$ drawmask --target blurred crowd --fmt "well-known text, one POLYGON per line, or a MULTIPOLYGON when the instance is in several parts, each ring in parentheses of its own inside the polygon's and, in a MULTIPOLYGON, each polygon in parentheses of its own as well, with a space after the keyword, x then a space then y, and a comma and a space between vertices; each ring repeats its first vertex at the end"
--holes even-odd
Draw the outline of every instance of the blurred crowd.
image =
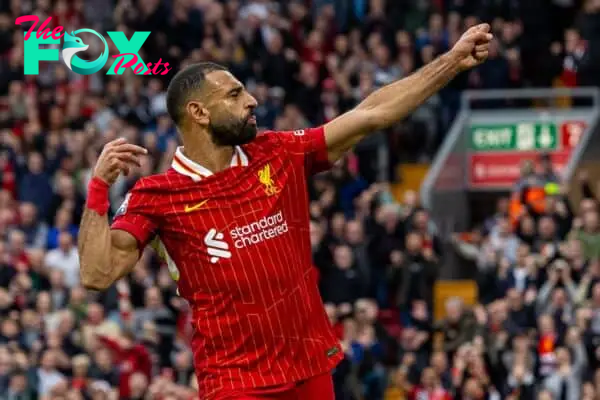
POLYGON ((546 156, 523 162, 521 178, 509 197, 498 199, 497 211, 472 232, 451 238, 455 249, 463 258, 463 262, 476 264, 479 299, 473 307, 466 307, 460 298, 447 301, 442 343, 450 352, 449 362, 453 365, 451 380, 458 376, 468 380, 483 396, 470 395, 469 399, 488 399, 494 393, 496 398, 519 399, 596 399, 600 394, 600 333, 597 319, 600 303, 600 226, 598 197, 586 173, 582 172, 572 185, 562 182, 546 156), (569 198, 582 198, 574 205, 569 198))
MULTIPOLYGON (((3 107, 7 112, 31 119, 47 119, 54 104, 62 107, 62 122, 75 123, 106 106, 138 129, 145 129, 164 111, 163 92, 173 72, 188 62, 210 60, 225 64, 249 87, 259 100, 258 121, 262 127, 282 129, 321 124, 346 111, 375 89, 409 74, 452 46, 465 28, 483 20, 491 23, 497 38, 490 52, 490 60, 477 70, 461 75, 403 122, 387 132, 386 139, 393 160, 427 160, 432 156, 460 107, 460 93, 465 89, 482 89, 594 85, 600 83, 600 45, 599 0, 591 0, 285 0, 147 0, 143 1, 113 0, 111 7, 104 0, 5 0, 0 5, 0 93, 11 93, 10 102, 3 107), (40 76, 23 76, 23 34, 14 24, 16 16, 38 14, 40 22, 51 16, 50 28, 60 24, 70 31, 85 27, 99 31, 116 30, 125 32, 128 37, 135 31, 152 31, 139 53, 146 62, 168 62, 172 68, 170 75, 123 77, 107 76, 101 72, 85 77, 70 72, 59 62, 43 63, 40 76), (39 116, 24 99, 32 90, 42 108, 39 116)), ((99 53, 99 41, 84 33, 82 37, 91 47, 85 54, 94 59, 99 53)), ((105 130, 109 115, 104 116, 100 129, 105 130)), ((117 48, 108 40, 112 55, 117 54, 117 48)), ((162 138, 159 146, 164 152, 166 139, 162 138)))
MULTIPOLYGON (((458 109, 461 90, 468 88, 486 89, 529 86, 568 86, 598 84, 597 40, 600 33, 600 0, 315 0, 311 1, 217 0, 16 0, 0 2, 0 399, 190 399, 196 397, 190 346, 189 306, 180 298, 164 264, 149 249, 131 274, 103 293, 86 292, 80 285, 76 239, 91 170, 103 144, 121 135, 149 149, 142 167, 110 188, 113 213, 139 177, 167 169, 177 144, 177 132, 165 109, 165 89, 171 76, 108 76, 101 72, 87 76, 75 75, 60 62, 42 62, 39 75, 23 76, 23 27, 14 26, 15 17, 32 13, 70 30, 83 29, 153 32, 140 53, 145 62, 168 61, 175 71, 191 62, 210 60, 227 65, 260 101, 256 116, 261 128, 288 130, 321 124, 352 107, 373 90, 406 75, 451 47, 464 29, 480 20, 490 21, 497 36, 486 65, 458 78, 385 136, 392 159, 426 159, 432 155, 458 109)), ((548 182, 564 187, 558 179, 528 171, 512 198, 500 201, 497 214, 471 235, 452 238, 457 251, 479 267, 480 304, 471 307, 458 297, 448 300, 445 320, 433 322, 433 287, 448 238, 441 238, 415 193, 407 192, 400 203, 391 196, 388 183, 373 181, 372 157, 359 151, 311 182, 311 243, 326 309, 347 355, 334 373, 337 400, 537 399, 591 400, 600 394, 600 350, 600 237, 597 200, 588 184, 582 204, 571 205, 562 190, 549 189, 548 182), (531 201, 543 182, 543 208, 531 201)), ((98 43, 90 39, 90 59, 98 43)))

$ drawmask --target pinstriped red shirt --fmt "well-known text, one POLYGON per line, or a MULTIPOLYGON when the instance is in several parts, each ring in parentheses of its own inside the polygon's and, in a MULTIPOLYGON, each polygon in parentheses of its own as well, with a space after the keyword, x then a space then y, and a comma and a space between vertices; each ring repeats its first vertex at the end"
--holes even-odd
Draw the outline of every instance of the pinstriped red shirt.
POLYGON ((315 271, 312 266, 309 233, 308 199, 306 183, 308 176, 329 168, 323 127, 292 132, 267 132, 258 136, 252 143, 236 149, 230 168, 214 174, 188 159, 180 149, 176 154, 171 169, 165 173, 140 179, 118 212, 112 227, 130 232, 143 247, 154 237, 158 236, 172 276, 176 279, 180 295, 190 303, 193 314, 192 348, 202 398, 209 399, 220 393, 285 386, 332 370, 342 357, 342 352, 328 320, 318 290, 315 271))

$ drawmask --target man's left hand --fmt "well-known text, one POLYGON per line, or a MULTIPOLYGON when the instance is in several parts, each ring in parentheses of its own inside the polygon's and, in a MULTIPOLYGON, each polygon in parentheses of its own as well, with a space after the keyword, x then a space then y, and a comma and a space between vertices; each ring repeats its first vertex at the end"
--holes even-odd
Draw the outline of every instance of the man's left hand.
POLYGON ((462 70, 468 70, 484 62, 488 58, 489 45, 493 38, 493 36, 490 32, 491 29, 489 24, 483 23, 469 28, 461 37, 449 52, 449 54, 455 57, 459 60, 459 65, 462 70))

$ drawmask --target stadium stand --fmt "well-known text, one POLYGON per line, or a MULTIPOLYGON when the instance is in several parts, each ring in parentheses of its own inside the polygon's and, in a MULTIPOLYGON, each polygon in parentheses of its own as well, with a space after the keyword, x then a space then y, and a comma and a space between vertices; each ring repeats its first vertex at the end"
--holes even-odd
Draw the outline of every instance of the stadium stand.
MULTIPOLYGON (((571 89, 600 85, 600 0, 8 0, 0 2, 0 400, 42 399, 197 399, 189 346, 190 315, 165 267, 149 249, 131 274, 103 293, 88 292, 80 286, 76 239, 91 169, 104 143, 121 135, 150 149, 141 168, 111 187, 112 214, 138 178, 167 168, 179 138, 165 108, 165 89, 172 74, 145 76, 72 73, 62 62, 41 62, 39 75, 24 75, 23 27, 14 24, 16 17, 33 14, 74 31, 85 27, 101 31, 152 31, 140 54, 143 59, 168 61, 174 70, 205 59, 227 65, 260 101, 257 113, 260 128, 299 129, 331 120, 378 87, 407 75, 450 47, 464 28, 482 20, 491 22, 497 39, 486 64, 456 79, 401 124, 363 144, 330 172, 311 181, 311 241, 325 306, 347 356, 333 373, 338 400, 593 400, 600 396, 600 235, 596 125, 598 109, 596 89, 571 89)), ((97 56, 93 45, 86 55, 97 56)))

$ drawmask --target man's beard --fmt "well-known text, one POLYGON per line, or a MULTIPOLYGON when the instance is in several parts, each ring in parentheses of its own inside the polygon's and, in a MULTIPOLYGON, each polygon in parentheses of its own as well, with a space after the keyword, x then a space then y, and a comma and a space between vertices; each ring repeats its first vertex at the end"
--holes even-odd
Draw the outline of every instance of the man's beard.
POLYGON ((257 136, 257 129, 256 125, 249 123, 250 116, 246 120, 232 121, 225 123, 211 123, 210 127, 210 131, 213 143, 219 146, 237 146, 249 143, 257 136))

